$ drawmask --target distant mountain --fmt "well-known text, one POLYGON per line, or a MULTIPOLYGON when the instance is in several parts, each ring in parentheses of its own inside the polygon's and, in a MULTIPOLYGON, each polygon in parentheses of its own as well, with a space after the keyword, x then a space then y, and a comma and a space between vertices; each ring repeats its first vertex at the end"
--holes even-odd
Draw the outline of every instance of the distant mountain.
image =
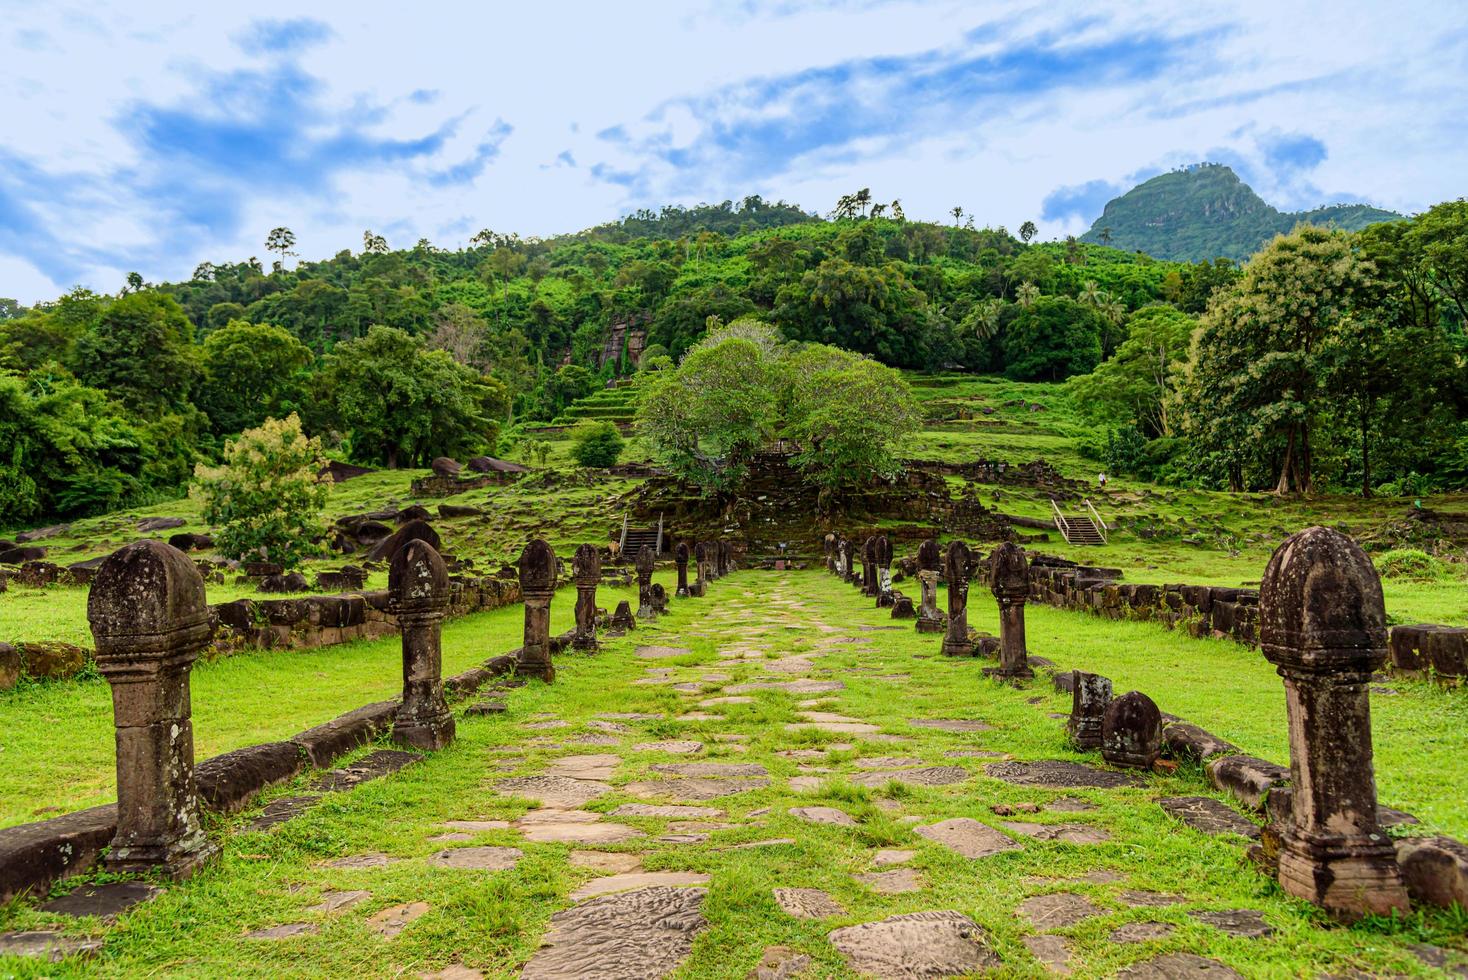
POLYGON ((1103 229, 1109 229, 1110 245, 1120 249, 1141 251, 1157 258, 1178 261, 1200 261, 1222 256, 1239 260, 1246 259, 1278 234, 1288 232, 1301 221, 1354 231, 1373 223, 1402 219, 1403 215, 1366 205, 1331 205, 1304 212, 1281 212, 1263 200, 1225 164, 1203 164, 1151 178, 1110 202, 1081 241, 1101 243, 1103 229))

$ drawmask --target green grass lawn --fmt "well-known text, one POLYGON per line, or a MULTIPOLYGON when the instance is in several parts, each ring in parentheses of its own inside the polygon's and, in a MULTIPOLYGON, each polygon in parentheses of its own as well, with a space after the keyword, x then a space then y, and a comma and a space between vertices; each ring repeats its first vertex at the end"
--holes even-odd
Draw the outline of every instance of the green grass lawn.
MULTIPOLYGON (((505 716, 460 719, 456 744, 392 776, 339 794, 272 832, 240 832, 253 813, 209 821, 225 848, 219 862, 113 923, 67 922, 18 902, 0 910, 0 929, 59 926, 107 939, 101 958, 91 965, 0 962, 0 974, 214 977, 417 976, 458 962, 496 978, 515 976, 539 946, 551 914, 570 905, 568 893, 598 873, 569 864, 567 844, 529 843, 515 830, 479 831, 469 843, 518 847, 524 856, 510 872, 459 871, 430 864, 444 820, 516 819, 528 802, 493 792, 495 779, 538 772, 565 753, 611 753, 621 758, 609 793, 585 807, 602 815, 631 800, 626 784, 653 776, 651 764, 680 760, 636 745, 659 737, 700 739, 708 761, 762 764, 771 785, 710 802, 725 813, 702 842, 658 841, 671 827, 661 818, 617 817, 648 836, 597 850, 639 853, 644 870, 708 873, 707 919, 678 978, 743 978, 769 945, 788 945, 812 957, 811 976, 854 977, 825 936, 831 929, 908 912, 952 908, 975 919, 1003 960, 998 977, 1044 976, 1022 940, 1033 929, 1016 911, 1031 896, 1063 891, 1087 896, 1100 914, 1058 931, 1072 945, 1074 976, 1095 979, 1162 952, 1185 951, 1217 959, 1249 977, 1314 977, 1329 973, 1432 975, 1407 949, 1415 941, 1462 946, 1462 919, 1440 912, 1418 913, 1399 923, 1333 927, 1244 862, 1239 840, 1205 837, 1168 818, 1152 800, 1162 795, 1213 794, 1187 767, 1175 776, 1150 775, 1135 789, 1056 791, 1006 784, 984 775, 985 758, 953 757, 951 751, 991 751, 1016 759, 1084 759, 1066 748, 1055 712, 1064 702, 1039 681, 1026 691, 999 686, 979 675, 980 662, 937 657, 939 636, 862 629, 892 622, 851 588, 823 575, 745 572, 713 584, 709 599, 675 601, 672 616, 606 645, 598 657, 558 657, 558 682, 511 691, 505 716), (1061 795, 1083 800, 1095 809, 1013 818, 1099 826, 1112 836, 1105 844, 1079 845, 1022 838, 1018 849, 976 861, 961 858, 915 834, 911 823, 966 816, 1002 828, 996 805, 1045 804, 1061 795), (902 740, 894 744, 820 731, 788 731, 805 696, 762 690, 751 703, 717 707, 715 721, 679 722, 675 718, 721 687, 761 676, 765 664, 793 654, 810 654, 810 676, 841 679, 846 689, 811 699, 819 709, 857 717, 902 740), (865 788, 853 783, 857 759, 896 755, 970 770, 969 779, 951 786, 865 788), (879 895, 852 877, 870 869, 877 848, 909 848, 923 888, 910 894, 879 895), (1275 932, 1269 939, 1233 938, 1188 916, 1188 910, 1258 909, 1275 932), (844 911, 821 921, 792 918, 772 900, 774 887, 823 888, 844 911), (660 719, 631 722, 610 748, 559 744, 602 712, 647 712, 660 719), (428 911, 393 940, 368 930, 370 915, 409 901, 426 903, 428 911), (837 807, 859 821, 851 828, 807 825, 786 811, 801 804, 837 807), (1171 923, 1172 935, 1138 945, 1114 942, 1110 933, 1124 923, 1171 923), (801 793, 788 784, 808 763, 776 752, 827 748, 814 789, 801 793), (908 725, 911 718, 981 718, 992 730, 956 734, 908 725), (297 921, 315 924, 320 932, 275 942, 244 938, 247 931, 297 921), (323 867, 327 859, 376 851, 397 859, 386 867, 358 871, 323 867), (363 889, 368 898, 336 913, 308 912, 328 889, 363 889), (1118 896, 1129 887, 1180 896, 1175 906, 1130 909, 1118 896), (638 660, 636 645, 673 642, 690 652, 673 660, 638 660), (658 667, 703 689, 685 695, 647 675, 658 667), (735 647, 749 649, 755 658, 712 668, 735 647), (1121 876, 1114 884, 1080 877, 1103 869, 1121 876), (546 731, 525 727, 551 717, 570 726, 546 731), (779 838, 792 843, 752 849, 732 845, 779 838), (739 744, 713 740, 715 734, 743 737, 739 744)), ((1111 655, 1159 662, 1187 654, 1195 666, 1225 655, 1225 645, 1192 641, 1139 625, 1107 624, 1052 610, 1033 610, 1033 648, 1063 663, 1111 655)), ((1236 689, 1193 670, 1167 687, 1137 667, 1135 683, 1201 724, 1272 749, 1270 709, 1231 723, 1207 716, 1182 699, 1188 677, 1200 689, 1273 703, 1257 670, 1234 670, 1236 689)), ((454 649, 509 633, 501 613, 454 623, 454 649)), ((1378 738, 1384 770, 1393 769, 1388 743, 1400 736, 1386 717, 1378 738)), ((306 777, 270 795, 299 793, 306 777)), ((201 730, 206 698, 195 688, 201 730)))

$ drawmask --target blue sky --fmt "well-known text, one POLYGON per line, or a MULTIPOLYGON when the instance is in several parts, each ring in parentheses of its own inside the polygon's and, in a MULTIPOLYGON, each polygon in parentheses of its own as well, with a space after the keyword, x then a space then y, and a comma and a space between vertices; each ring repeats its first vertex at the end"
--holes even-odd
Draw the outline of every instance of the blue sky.
POLYGON ((1410 212, 1468 192, 1468 4, 1333 2, 1194 4, 845 2, 429 4, 263 2, 219 12, 195 4, 139 2, 111 5, 1 0, 0 294, 34 303, 77 284, 113 292, 134 269, 150 280, 185 278, 197 263, 262 256, 265 233, 281 223, 295 229, 303 258, 360 248, 367 227, 406 247, 421 237, 454 248, 482 228, 540 236, 576 230, 644 207, 764 195, 827 211, 842 193, 869 186, 877 200, 901 199, 909 216, 942 219, 958 204, 984 225, 1038 221, 1044 238, 1083 231, 1108 199, 1148 176, 1203 159, 1229 163, 1269 201, 1288 210, 1359 199, 1410 212))

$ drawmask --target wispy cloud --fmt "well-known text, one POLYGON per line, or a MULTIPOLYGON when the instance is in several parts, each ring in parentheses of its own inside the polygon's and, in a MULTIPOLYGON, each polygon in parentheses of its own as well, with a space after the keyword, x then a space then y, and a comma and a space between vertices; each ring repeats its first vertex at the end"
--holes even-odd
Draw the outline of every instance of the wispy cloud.
POLYGON ((236 43, 246 53, 257 55, 287 55, 296 54, 333 38, 334 32, 328 24, 311 18, 302 17, 289 19, 271 19, 257 20, 235 37, 236 43))

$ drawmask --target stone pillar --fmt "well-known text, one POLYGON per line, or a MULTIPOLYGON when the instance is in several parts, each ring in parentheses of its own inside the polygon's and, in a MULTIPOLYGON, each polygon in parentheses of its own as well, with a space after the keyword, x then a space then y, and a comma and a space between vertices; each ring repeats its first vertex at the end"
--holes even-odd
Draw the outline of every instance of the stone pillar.
POLYGON ((638 552, 635 565, 638 585, 638 608, 636 614, 637 619, 641 621, 653 621, 657 619, 657 615, 651 592, 652 578, 655 565, 655 557, 651 546, 643 545, 638 552))
POLYGON ((1152 769, 1160 754, 1161 730, 1161 714, 1155 703, 1146 695, 1135 690, 1112 701, 1103 712, 1101 728, 1101 750, 1104 760, 1114 765, 1148 770, 1152 769))
POLYGON ((947 581, 948 615, 947 631, 941 649, 943 655, 958 656, 971 656, 975 645, 969 640, 966 610, 969 587, 968 575, 970 560, 970 550, 961 540, 953 540, 945 552, 944 574, 947 581))
POLYGON ((824 554, 828 573, 833 574, 837 572, 835 552, 836 550, 836 536, 832 533, 827 533, 823 539, 824 554))
POLYGON ((935 539, 925 539, 919 547, 917 558, 917 575, 920 587, 920 602, 916 626, 917 632, 932 633, 941 632, 944 627, 942 614, 936 606, 936 593, 939 576, 940 560, 940 551, 935 539))
POLYGON ((616 635, 620 635, 636 628, 636 622, 631 609, 630 603, 625 599, 618 603, 610 620, 610 631, 616 635))
POLYGON ((695 544, 694 552, 695 572, 696 578, 691 590, 691 595, 695 597, 701 597, 705 595, 708 577, 708 556, 706 543, 700 542, 695 544))
POLYGON ((1313 527, 1287 538, 1272 555, 1260 585, 1260 648, 1284 680, 1289 733, 1292 794, 1290 818, 1281 840, 1278 881, 1286 892, 1319 905, 1344 919, 1408 910, 1409 905, 1392 843, 1378 825, 1368 687, 1372 674, 1386 662, 1387 648, 1384 604, 1379 576, 1365 553, 1348 537, 1332 529, 1313 527))
POLYGON ((876 566, 878 581, 876 607, 881 608, 889 607, 893 605, 890 564, 892 559, 892 550, 890 542, 885 534, 877 537, 876 546, 876 566))
POLYGON ((1087 751, 1100 749, 1102 741, 1102 720, 1106 709, 1112 699, 1112 681, 1104 676, 1077 671, 1072 671, 1072 710, 1067 725, 1067 731, 1073 746, 1079 750, 1087 751))
POLYGON ((175 879, 186 877, 218 852, 200 826, 195 780, 189 673, 193 663, 210 636, 210 621, 203 580, 196 566, 181 552, 157 540, 142 540, 114 552, 99 568, 88 597, 88 617, 95 643, 97 667, 111 687, 114 713, 117 787, 117 827, 104 865, 110 871, 128 873, 158 870, 175 879))
POLYGON ((718 574, 721 578, 731 573, 733 569, 732 552, 732 545, 726 540, 717 541, 718 574))
POLYGON ((389 568, 389 607, 400 623, 402 638, 403 697, 394 718, 393 741, 415 749, 434 750, 445 748, 455 740, 454 718, 445 700, 442 682, 441 627, 450 599, 448 572, 438 552, 427 541, 411 540, 394 555, 389 568))
POLYGON ((548 683, 554 682, 555 671, 552 661, 549 641, 550 631, 550 602, 555 589, 557 560, 549 545, 541 539, 534 539, 527 545, 518 561, 519 578, 524 604, 524 635, 517 668, 518 675, 539 678, 548 683))
POLYGON ((840 548, 842 568, 842 580, 849 584, 855 580, 854 559, 854 548, 850 539, 843 537, 840 543, 840 548))
POLYGON ((689 558, 689 550, 686 543, 680 542, 675 550, 675 564, 677 572, 677 583, 675 595, 680 598, 686 598, 690 595, 688 586, 687 573, 689 558))
POLYGON ((865 596, 873 597, 877 596, 876 571, 875 536, 868 536, 864 542, 862 550, 862 591, 865 596))
POLYGON ((577 592, 575 611, 575 627, 571 643, 573 649, 594 653, 599 647, 596 637, 596 620, 597 614, 596 595, 601 573, 599 550, 591 544, 581 544, 573 556, 573 574, 577 592))
POLYGON ((1016 680, 1032 678, 1034 674, 1028 663, 1025 635, 1024 608, 1029 591, 1027 562, 1024 550, 1012 542, 1005 542, 992 552, 989 563, 989 586, 999 605, 1000 621, 1000 665, 996 668, 986 668, 985 673, 1001 679, 1016 680))

